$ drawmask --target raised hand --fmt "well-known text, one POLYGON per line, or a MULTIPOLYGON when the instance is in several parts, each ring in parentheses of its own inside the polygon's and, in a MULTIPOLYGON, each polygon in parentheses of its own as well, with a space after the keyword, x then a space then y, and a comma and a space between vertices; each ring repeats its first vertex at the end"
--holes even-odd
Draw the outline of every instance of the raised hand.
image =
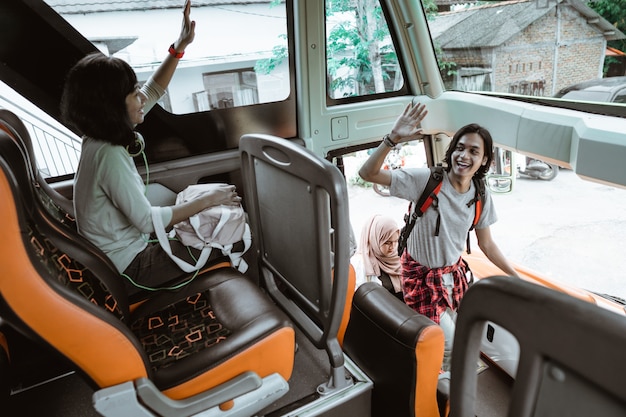
POLYGON ((181 30, 179 37, 175 44, 175 49, 178 51, 184 51, 187 46, 192 43, 195 37, 195 28, 196 22, 190 19, 191 0, 186 0, 183 11, 183 19, 182 23, 181 30))
POLYGON ((425 105, 418 103, 414 105, 410 102, 406 107, 401 115, 397 119, 390 134, 390 139, 395 143, 405 142, 416 139, 423 130, 419 126, 422 120, 424 119, 428 112, 425 108, 425 105))

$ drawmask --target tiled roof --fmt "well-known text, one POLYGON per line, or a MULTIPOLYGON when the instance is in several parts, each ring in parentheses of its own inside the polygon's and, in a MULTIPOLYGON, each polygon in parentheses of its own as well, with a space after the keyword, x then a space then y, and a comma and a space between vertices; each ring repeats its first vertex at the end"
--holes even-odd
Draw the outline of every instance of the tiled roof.
MULTIPOLYGON (((547 2, 545 7, 538 7, 535 0, 513 0, 479 6, 451 12, 440 13, 429 24, 433 39, 444 49, 487 47, 496 47, 506 42, 525 28, 546 14, 552 11, 561 0, 547 2), (503 25, 503 20, 508 23, 503 25)), ((624 39, 624 34, 579 0, 568 0, 568 5, 575 9, 604 34, 607 40, 624 39)))
MULTIPOLYGON (((54 10, 61 14, 77 14, 99 12, 146 10, 178 8, 182 8, 184 4, 184 0, 45 0, 54 10)), ((269 0, 192 0, 192 7, 246 4, 269 3, 269 0)))

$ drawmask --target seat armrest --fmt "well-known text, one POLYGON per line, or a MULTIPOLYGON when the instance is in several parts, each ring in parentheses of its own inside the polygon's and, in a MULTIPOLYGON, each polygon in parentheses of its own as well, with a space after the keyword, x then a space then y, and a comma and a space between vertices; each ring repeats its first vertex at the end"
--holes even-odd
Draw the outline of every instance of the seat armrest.
POLYGON ((147 378, 137 379, 134 383, 128 382, 96 391, 93 396, 94 408, 105 417, 122 415, 145 416, 181 417, 192 416, 201 412, 214 409, 214 413, 210 412, 206 415, 218 415, 226 417, 243 416, 253 415, 274 402, 288 391, 288 385, 282 376, 276 373, 262 379, 256 374, 252 372, 246 372, 212 389, 183 400, 173 400, 164 394, 147 378))

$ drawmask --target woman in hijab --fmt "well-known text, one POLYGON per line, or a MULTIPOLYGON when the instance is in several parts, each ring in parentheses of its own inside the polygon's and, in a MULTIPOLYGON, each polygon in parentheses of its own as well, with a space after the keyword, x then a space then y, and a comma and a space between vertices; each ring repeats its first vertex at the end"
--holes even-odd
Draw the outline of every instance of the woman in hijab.
POLYGON ((403 302, 403 295, 401 285, 401 265, 397 250, 397 246, 400 233, 398 225, 392 218, 375 214, 363 226, 357 251, 351 260, 356 273, 356 287, 366 282, 376 282, 382 285, 403 302))

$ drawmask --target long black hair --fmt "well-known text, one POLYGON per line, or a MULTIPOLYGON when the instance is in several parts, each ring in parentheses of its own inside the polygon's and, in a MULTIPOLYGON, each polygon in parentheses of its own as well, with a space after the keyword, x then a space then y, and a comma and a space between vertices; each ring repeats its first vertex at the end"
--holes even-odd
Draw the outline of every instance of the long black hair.
POLYGON ((448 147, 446 152, 444 161, 447 166, 445 170, 449 171, 452 165, 451 162, 452 155, 461 137, 469 133, 476 133, 483 139, 484 145, 484 154, 487 158, 486 164, 481 166, 474 175, 474 177, 481 179, 485 177, 491 165, 493 158, 493 140, 489 131, 485 128, 477 124, 473 123, 462 127, 454 135, 451 142, 448 147))
POLYGON ((126 97, 135 90, 138 82, 136 74, 129 64, 119 58, 109 57, 97 52, 86 56, 76 63, 67 74, 61 101, 61 114, 65 121, 79 130, 81 134, 117 145, 126 146, 135 142, 134 127, 127 112, 126 97))

